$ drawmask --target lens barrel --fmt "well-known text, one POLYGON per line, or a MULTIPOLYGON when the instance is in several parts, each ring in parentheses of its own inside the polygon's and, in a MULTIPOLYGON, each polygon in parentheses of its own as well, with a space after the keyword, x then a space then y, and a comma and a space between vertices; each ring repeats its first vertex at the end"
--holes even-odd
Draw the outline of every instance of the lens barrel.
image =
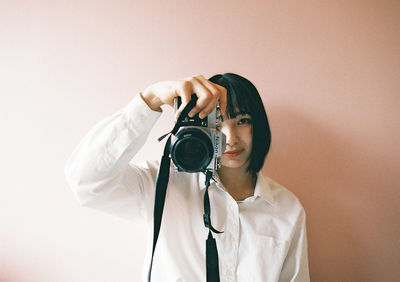
POLYGON ((171 156, 174 163, 179 170, 189 172, 200 172, 205 170, 212 160, 214 155, 212 142, 209 135, 204 131, 198 128, 183 128, 177 133, 173 142, 171 146, 171 156))

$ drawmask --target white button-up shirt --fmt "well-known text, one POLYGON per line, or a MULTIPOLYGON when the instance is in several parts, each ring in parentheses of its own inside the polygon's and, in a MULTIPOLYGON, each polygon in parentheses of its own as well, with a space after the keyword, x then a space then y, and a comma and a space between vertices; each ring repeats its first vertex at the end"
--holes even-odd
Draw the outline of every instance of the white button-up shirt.
MULTIPOLYGON (((216 181, 212 181, 209 189, 212 225, 223 234, 212 234, 216 240, 219 258, 220 281, 256 281, 260 282, 277 281, 309 281, 305 212, 295 195, 268 177, 258 174, 254 195, 240 202, 235 201, 226 191, 215 173, 216 181)), ((146 220, 151 235, 153 228, 153 211, 155 184, 159 161, 149 161, 142 164, 132 165, 130 161, 143 145, 152 127, 161 114, 149 109, 138 94, 126 107, 95 125, 79 144, 70 157, 65 168, 66 178, 76 197, 82 205, 105 211, 118 216, 133 220, 139 218, 146 220)), ((206 281, 205 244, 208 232, 203 223, 203 198, 205 190, 204 174, 177 172, 171 168, 170 176, 160 233, 155 253, 152 274, 152 281, 171 281, 202 282, 206 281)), ((148 239, 146 261, 142 277, 146 282, 152 247, 152 238, 148 239)))

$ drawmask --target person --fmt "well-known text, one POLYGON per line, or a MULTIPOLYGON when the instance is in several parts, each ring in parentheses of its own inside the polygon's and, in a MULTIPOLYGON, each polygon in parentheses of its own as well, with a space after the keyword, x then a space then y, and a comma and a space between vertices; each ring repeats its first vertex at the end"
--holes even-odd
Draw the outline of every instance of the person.
MULTIPOLYGON (((196 93, 198 100, 188 116, 199 114, 200 119, 206 117, 219 103, 223 120, 217 129, 226 135, 226 150, 220 158, 220 168, 215 172, 209 188, 212 224, 222 234, 214 234, 219 256, 219 274, 221 281, 309 281, 305 211, 296 196, 284 187, 260 172, 270 146, 271 136, 267 116, 258 91, 250 81, 238 74, 224 73, 207 79, 200 74, 179 80, 157 82, 147 87, 122 109, 95 125, 82 140, 69 158, 65 167, 65 175, 70 186, 81 205, 101 210, 131 220, 144 219, 151 234, 153 227, 153 214, 155 187, 159 161, 149 160, 139 164, 131 164, 131 160, 144 144, 150 131, 162 113, 161 105, 172 105, 175 98, 180 96, 182 100, 177 116, 189 102, 192 94, 196 93)), ((171 166, 170 175, 161 228, 152 266, 152 281, 206 281, 205 241, 208 234, 203 222, 203 198, 205 191, 204 174, 175 171, 171 166)), ((142 279, 146 281, 153 243, 148 239, 142 279)))

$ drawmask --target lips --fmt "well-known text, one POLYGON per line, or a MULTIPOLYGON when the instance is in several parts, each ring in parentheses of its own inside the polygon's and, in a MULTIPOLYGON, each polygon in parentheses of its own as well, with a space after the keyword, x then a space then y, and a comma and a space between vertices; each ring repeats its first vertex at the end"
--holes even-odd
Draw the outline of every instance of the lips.
POLYGON ((224 152, 223 155, 224 155, 229 158, 232 158, 237 156, 244 150, 242 149, 236 149, 238 150, 233 150, 224 152))

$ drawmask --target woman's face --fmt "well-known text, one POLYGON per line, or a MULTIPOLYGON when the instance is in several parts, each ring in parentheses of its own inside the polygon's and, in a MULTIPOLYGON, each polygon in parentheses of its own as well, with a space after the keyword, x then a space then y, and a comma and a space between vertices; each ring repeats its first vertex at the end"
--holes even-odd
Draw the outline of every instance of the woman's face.
POLYGON ((252 120, 250 115, 246 114, 238 114, 237 116, 231 119, 225 119, 220 125, 217 129, 226 135, 226 150, 220 158, 221 164, 222 167, 237 168, 243 168, 247 169, 248 164, 248 160, 252 149, 252 120))

